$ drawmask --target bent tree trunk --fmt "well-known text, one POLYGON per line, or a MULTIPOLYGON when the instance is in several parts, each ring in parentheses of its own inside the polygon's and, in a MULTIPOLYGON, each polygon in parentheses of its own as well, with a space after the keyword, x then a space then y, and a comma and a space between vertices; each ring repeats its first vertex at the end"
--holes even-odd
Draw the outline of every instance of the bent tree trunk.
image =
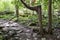
POLYGON ((42 23, 42 14, 41 5, 36 6, 32 7, 28 5, 23 1, 25 0, 21 0, 21 1, 24 5, 26 7, 31 10, 36 11, 38 15, 39 22, 40 30, 39 28, 40 34, 43 34, 43 30, 42 23))

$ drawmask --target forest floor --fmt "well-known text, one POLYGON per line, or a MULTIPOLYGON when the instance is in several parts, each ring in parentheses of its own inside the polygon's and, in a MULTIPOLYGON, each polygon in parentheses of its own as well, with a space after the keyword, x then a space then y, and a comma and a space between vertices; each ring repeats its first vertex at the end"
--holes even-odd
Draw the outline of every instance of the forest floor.
POLYGON ((3 38, 3 39, 11 39, 11 40, 14 40, 17 39, 17 40, 40 40, 40 37, 42 40, 60 40, 60 28, 55 28, 53 32, 53 35, 45 34, 42 38, 41 35, 38 35, 37 33, 33 32, 33 29, 30 28, 26 26, 22 25, 16 22, 13 22, 13 21, 3 20, 3 19, 0 19, 0 28, 2 28, 2 29, 0 29, 1 32, 3 36, 3 37, 7 37, 7 38, 3 38), (6 34, 7 36, 5 36, 6 34), (16 37, 18 37, 16 38, 16 37), (2 30, 2 31, 1 30, 2 30))

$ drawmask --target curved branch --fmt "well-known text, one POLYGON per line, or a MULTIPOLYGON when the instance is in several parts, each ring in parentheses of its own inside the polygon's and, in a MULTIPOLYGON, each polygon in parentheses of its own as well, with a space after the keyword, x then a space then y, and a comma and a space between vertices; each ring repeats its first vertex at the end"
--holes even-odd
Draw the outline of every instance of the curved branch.
POLYGON ((36 11, 37 11, 40 6, 41 8, 41 5, 32 7, 27 5, 23 0, 20 1, 24 4, 24 6, 31 10, 36 11))

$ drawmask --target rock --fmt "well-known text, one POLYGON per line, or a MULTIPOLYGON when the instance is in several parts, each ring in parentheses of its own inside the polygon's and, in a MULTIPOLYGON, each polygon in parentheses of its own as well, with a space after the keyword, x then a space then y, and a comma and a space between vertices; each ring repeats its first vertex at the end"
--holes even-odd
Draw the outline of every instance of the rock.
POLYGON ((3 26, 3 28, 2 28, 3 37, 4 37, 4 39, 9 39, 10 38, 11 40, 13 40, 13 39, 16 40, 17 39, 25 40, 26 39, 27 40, 29 38, 31 40, 32 36, 34 36, 32 35, 33 34, 33 29, 27 27, 25 27, 15 22, 12 21, 5 21, 5 20, 2 21, 1 19, 0 22, 2 23, 3 26), (7 36, 6 36, 7 35, 7 36), (11 38, 12 38, 12 39, 11 38))

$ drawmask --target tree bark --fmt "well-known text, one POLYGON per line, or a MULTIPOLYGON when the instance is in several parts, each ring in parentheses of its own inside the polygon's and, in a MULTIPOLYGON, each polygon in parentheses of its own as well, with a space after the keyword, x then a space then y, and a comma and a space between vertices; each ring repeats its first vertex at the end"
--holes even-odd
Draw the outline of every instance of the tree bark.
POLYGON ((19 9, 17 8, 19 8, 17 4, 15 5, 16 11, 17 22, 19 19, 19 9))
POLYGON ((52 0, 48 0, 48 32, 51 33, 52 31, 52 0))
POLYGON ((42 23, 42 12, 41 5, 36 6, 32 7, 28 5, 22 0, 21 1, 24 5, 25 7, 31 10, 36 11, 38 16, 39 24, 40 30, 39 28, 40 34, 43 34, 43 30, 42 23))
POLYGON ((36 11, 38 15, 38 19, 39 21, 38 20, 39 24, 40 30, 39 30, 41 34, 43 34, 43 30, 42 21, 42 10, 41 6, 37 8, 39 10, 37 11, 36 11))

